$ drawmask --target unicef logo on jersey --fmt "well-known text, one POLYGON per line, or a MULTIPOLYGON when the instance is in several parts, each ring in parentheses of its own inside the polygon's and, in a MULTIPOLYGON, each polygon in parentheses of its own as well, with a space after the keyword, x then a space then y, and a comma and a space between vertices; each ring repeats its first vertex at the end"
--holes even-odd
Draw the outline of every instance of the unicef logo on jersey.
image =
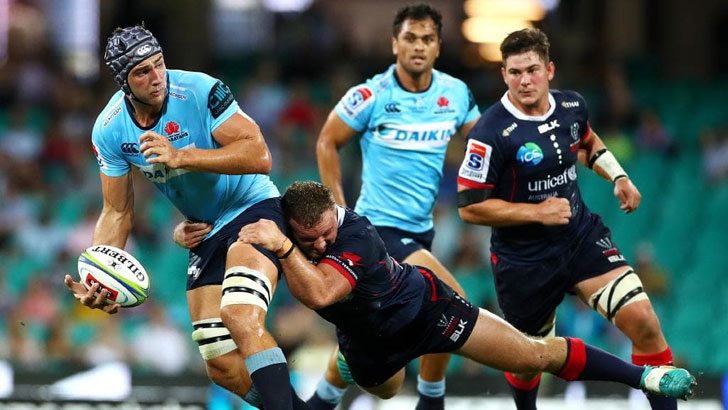
POLYGON ((536 144, 531 142, 527 142, 519 148, 516 158, 519 164, 529 167, 532 167, 537 165, 542 161, 543 157, 543 153, 540 147, 536 144))

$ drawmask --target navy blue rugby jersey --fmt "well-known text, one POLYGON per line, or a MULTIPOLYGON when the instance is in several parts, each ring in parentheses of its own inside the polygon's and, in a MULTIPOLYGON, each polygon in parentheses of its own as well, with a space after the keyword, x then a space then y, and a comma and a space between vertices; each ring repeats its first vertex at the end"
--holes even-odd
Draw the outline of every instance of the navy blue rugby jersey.
POLYGON ((348 209, 337 206, 339 227, 336 241, 328 249, 318 263, 331 265, 348 280, 353 288, 352 292, 336 303, 317 310, 318 314, 351 337, 375 338, 379 336, 390 336, 412 320, 419 312, 425 289, 425 280, 414 266, 399 263, 389 256, 382 240, 374 227, 366 217, 360 216, 348 209))
POLYGON ((577 152, 583 139, 589 135, 588 113, 585 100, 577 92, 551 90, 549 96, 550 109, 543 116, 528 116, 521 112, 509 101, 507 92, 499 102, 489 107, 469 133, 465 157, 460 167, 458 179, 459 184, 475 189, 489 189, 489 197, 516 203, 539 203, 552 196, 570 200, 572 215, 569 224, 560 226, 547 226, 540 224, 528 224, 510 227, 493 228, 492 251, 499 257, 504 256, 521 260, 535 260, 560 254, 571 245, 571 241, 583 228, 590 215, 582 199, 577 182, 577 152))

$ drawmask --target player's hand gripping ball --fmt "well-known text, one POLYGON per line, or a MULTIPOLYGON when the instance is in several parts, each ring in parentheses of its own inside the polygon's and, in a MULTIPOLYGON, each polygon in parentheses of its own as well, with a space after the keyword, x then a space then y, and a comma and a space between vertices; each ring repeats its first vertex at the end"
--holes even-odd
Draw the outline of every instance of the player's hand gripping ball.
POLYGON ((148 298, 150 290, 150 278, 141 263, 124 250, 109 245, 96 245, 89 248, 81 254, 78 260, 78 269, 81 283, 89 290, 97 281, 100 285, 98 292, 107 292, 105 303, 112 304, 118 303, 123 307, 131 307, 139 305, 148 298))

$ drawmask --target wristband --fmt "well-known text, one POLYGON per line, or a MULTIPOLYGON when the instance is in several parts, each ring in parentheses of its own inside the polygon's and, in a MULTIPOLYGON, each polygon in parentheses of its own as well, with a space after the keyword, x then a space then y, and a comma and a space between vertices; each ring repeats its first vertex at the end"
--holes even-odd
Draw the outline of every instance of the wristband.
POLYGON ((278 260, 283 260, 289 257, 290 255, 293 251, 295 247, 295 244, 287 238, 284 240, 284 244, 281 248, 281 250, 284 246, 286 240, 292 243, 290 247, 283 255, 279 256, 278 251, 276 252, 276 256, 278 260))

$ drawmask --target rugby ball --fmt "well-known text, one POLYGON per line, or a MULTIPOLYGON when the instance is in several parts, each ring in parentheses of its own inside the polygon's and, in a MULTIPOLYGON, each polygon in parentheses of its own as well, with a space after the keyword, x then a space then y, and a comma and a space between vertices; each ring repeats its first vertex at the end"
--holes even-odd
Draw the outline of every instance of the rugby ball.
POLYGON ((79 256, 78 263, 78 269, 81 283, 89 290, 97 281, 100 285, 99 292, 106 292, 107 296, 105 302, 109 304, 119 304, 123 307, 131 307, 139 305, 148 298, 150 290, 150 278, 141 263, 124 250, 108 245, 96 245, 90 247, 79 256))

